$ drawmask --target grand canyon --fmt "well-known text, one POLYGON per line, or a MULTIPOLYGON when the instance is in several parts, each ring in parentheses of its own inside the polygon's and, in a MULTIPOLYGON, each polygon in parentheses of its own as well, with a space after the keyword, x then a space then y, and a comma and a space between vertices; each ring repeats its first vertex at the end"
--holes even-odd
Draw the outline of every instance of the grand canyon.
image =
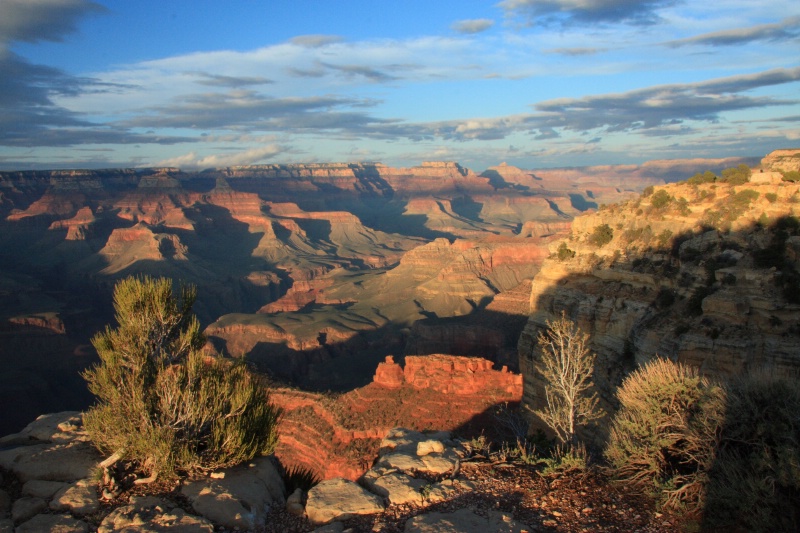
MULTIPOLYGON (((272 401, 283 409, 276 455, 285 466, 306 469, 323 479, 366 480, 396 429, 454 432, 469 439, 497 429, 498 410, 519 410, 537 428, 532 412, 542 406, 545 384, 534 368, 537 335, 562 311, 588 334, 597 360, 594 378, 601 405, 607 414, 619 407, 614 392, 628 373, 660 355, 700 369, 705 375, 729 377, 760 369, 786 377, 798 376, 800 350, 797 228, 790 224, 780 243, 783 260, 770 264, 764 253, 776 247, 776 222, 795 216, 800 184, 783 179, 786 173, 797 172, 800 150, 783 150, 758 159, 655 161, 641 165, 527 170, 501 164, 477 173, 454 162, 427 162, 412 168, 390 168, 377 163, 243 166, 187 172, 175 168, 0 172, 2 319, 0 396, 5 412, 0 433, 15 433, 41 413, 86 409, 92 400, 79 373, 97 361, 89 337, 113 321, 111 292, 116 281, 133 274, 159 276, 198 286, 195 310, 205 331, 207 355, 243 360, 269 379, 272 401), (694 183, 686 178, 739 165, 753 167, 745 184, 694 183), (609 228, 602 243, 594 237, 599 227, 609 228)), ((605 423, 583 436, 598 443, 608 437, 605 423)))

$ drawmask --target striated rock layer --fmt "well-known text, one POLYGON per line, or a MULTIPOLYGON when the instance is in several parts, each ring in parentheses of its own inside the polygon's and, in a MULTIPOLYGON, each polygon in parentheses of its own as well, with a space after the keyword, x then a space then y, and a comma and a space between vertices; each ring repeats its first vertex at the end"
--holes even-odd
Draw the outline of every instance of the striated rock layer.
POLYGON ((510 372, 506 369, 494 370, 491 362, 484 359, 444 355, 407 356, 403 368, 389 356, 377 368, 372 383, 336 397, 287 389, 274 389, 271 399, 284 410, 279 429, 280 439, 276 453, 284 465, 307 467, 325 479, 340 477, 355 480, 367 470, 376 456, 380 442, 393 427, 403 426, 419 430, 441 429, 469 431, 470 423, 478 425, 478 420, 491 420, 492 408, 500 404, 519 402, 522 394, 522 376, 510 372))
POLYGON ((575 218, 569 238, 551 245, 551 254, 534 279, 531 292, 531 315, 518 343, 519 363, 525 382, 523 405, 534 410, 543 406, 545 385, 533 366, 538 354, 536 338, 547 322, 565 312, 590 338, 591 348, 597 355, 594 380, 606 411, 615 409, 614 390, 628 371, 658 356, 689 364, 712 376, 728 377, 761 370, 795 379, 800 375, 800 329, 796 326, 800 305, 800 226, 797 218, 800 184, 781 181, 769 172, 755 172, 749 184, 733 185, 726 183, 679 183, 656 188, 650 195, 575 218))

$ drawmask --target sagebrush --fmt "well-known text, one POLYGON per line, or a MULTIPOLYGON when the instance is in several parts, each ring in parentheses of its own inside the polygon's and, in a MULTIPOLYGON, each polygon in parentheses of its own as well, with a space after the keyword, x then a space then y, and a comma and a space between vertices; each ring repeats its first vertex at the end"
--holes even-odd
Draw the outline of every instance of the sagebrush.
POLYGON ((174 295, 171 280, 130 277, 119 282, 114 289, 114 305, 118 326, 97 334, 92 340, 102 362, 84 373, 90 390, 97 398, 97 403, 84 416, 85 425, 93 442, 101 451, 112 454, 112 459, 137 461, 152 478, 232 466, 260 454, 272 453, 277 442, 276 428, 279 410, 270 403, 268 388, 241 363, 235 363, 204 355, 201 350, 205 342, 197 320, 191 311, 196 295, 194 287, 181 287, 179 298, 174 295))
POLYGON ((618 393, 621 406, 614 419, 606 456, 618 479, 636 488, 653 494, 661 505, 684 510, 702 517, 704 526, 713 530, 772 531, 800 531, 800 385, 794 380, 782 379, 752 371, 731 381, 717 382, 699 375, 697 370, 659 358, 627 377, 618 393))

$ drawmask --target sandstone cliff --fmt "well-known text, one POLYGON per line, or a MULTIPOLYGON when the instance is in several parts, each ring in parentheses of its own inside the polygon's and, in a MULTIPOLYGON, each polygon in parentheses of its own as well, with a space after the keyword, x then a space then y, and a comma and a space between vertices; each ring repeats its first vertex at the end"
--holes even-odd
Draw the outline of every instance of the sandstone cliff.
POLYGON ((492 408, 502 404, 519 402, 522 394, 522 377, 504 369, 494 371, 492 362, 483 359, 442 355, 432 355, 424 357, 406 356, 404 368, 396 363, 391 356, 377 366, 372 383, 336 397, 288 389, 275 389, 271 399, 285 410, 279 428, 280 439, 276 453, 284 465, 307 467, 324 478, 343 477, 355 480, 371 466, 381 441, 393 427, 403 426, 419 430, 460 430, 465 433, 486 424, 496 424, 492 417, 492 408))
POLYGON ((551 245, 551 256, 543 264, 531 287, 531 316, 518 344, 520 367, 525 379, 524 405, 535 409, 542 406, 543 383, 532 365, 537 354, 535 338, 549 320, 564 312, 591 336, 591 346, 597 355, 595 381, 606 409, 615 407, 614 389, 628 371, 658 355, 699 367, 704 374, 727 377, 760 369, 786 376, 800 375, 800 332, 796 325, 800 304, 800 224, 797 219, 800 184, 780 181, 780 174, 754 173, 750 182, 736 186, 726 183, 681 183, 658 187, 639 198, 575 218, 569 238, 551 245))

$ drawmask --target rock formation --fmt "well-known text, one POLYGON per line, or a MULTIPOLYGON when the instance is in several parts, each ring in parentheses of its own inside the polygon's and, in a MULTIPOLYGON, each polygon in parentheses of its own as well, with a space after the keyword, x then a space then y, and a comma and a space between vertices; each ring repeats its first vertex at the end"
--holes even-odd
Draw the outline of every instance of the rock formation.
POLYGON ((276 454, 284 465, 305 467, 325 478, 341 477, 355 481, 370 466, 380 442, 394 426, 402 426, 419 430, 439 429, 448 430, 459 428, 468 433, 470 425, 496 424, 491 410, 498 405, 516 404, 522 395, 522 377, 504 369, 494 370, 491 362, 484 359, 441 355, 422 356, 407 356, 403 368, 390 356, 378 366, 371 384, 333 398, 323 395, 288 389, 275 389, 271 399, 285 411, 279 427, 280 439, 276 454))
POLYGON ((800 263, 796 248, 800 226, 795 216, 800 184, 777 181, 768 173, 755 172, 749 184, 686 182, 655 188, 651 194, 575 218, 569 238, 551 245, 551 253, 532 283, 531 315, 519 342, 519 362, 525 381, 524 405, 533 409, 543 406, 543 382, 532 366, 537 355, 535 338, 546 322, 563 312, 591 337, 591 348, 597 355, 594 379, 606 410, 615 408, 614 389, 629 370, 659 356, 693 365, 709 376, 727 377, 762 370, 793 378, 800 373, 800 333, 795 326, 800 304, 800 263))

